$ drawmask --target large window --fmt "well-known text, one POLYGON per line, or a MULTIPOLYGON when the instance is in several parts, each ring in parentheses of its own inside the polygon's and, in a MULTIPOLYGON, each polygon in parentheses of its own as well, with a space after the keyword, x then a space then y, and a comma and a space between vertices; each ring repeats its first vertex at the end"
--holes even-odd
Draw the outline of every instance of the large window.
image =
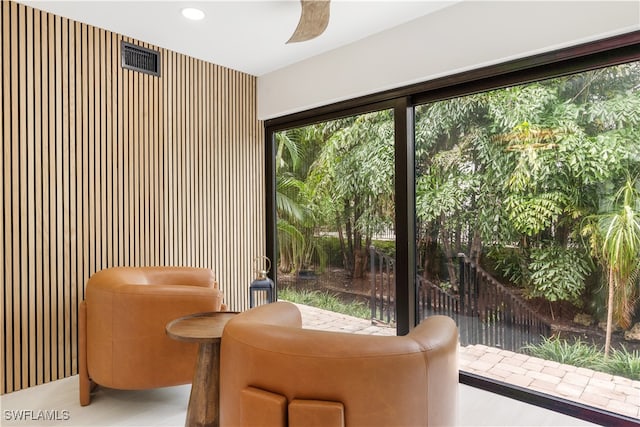
MULTIPOLYGON (((380 246, 393 268, 385 274, 395 282, 393 319, 400 335, 429 315, 444 314, 453 317, 459 325, 461 346, 461 382, 487 389, 601 424, 639 421, 640 363, 638 342, 633 340, 633 326, 640 321, 639 305, 640 189, 640 35, 633 33, 581 46, 456 75, 268 121, 266 125, 266 145, 272 157, 267 164, 268 186, 267 214, 268 254, 274 260, 284 249, 277 243, 281 221, 286 219, 277 196, 283 178, 289 173, 282 156, 283 140, 315 124, 387 109, 385 128, 394 128, 393 190, 383 204, 373 206, 366 223, 376 225, 378 234, 393 225, 395 248, 380 246)), ((338 187, 360 178, 357 188, 368 194, 369 180, 377 177, 356 169, 352 175, 332 184, 334 197, 338 187)), ((341 232, 323 220, 310 232, 317 237, 341 232)), ((370 266, 370 276, 386 267, 370 266)), ((352 147, 361 155, 366 144, 352 147)))
POLYGON ((275 168, 276 190, 278 298, 301 302, 368 319, 378 319, 392 325, 395 320, 395 288, 394 275, 383 272, 384 268, 392 268, 390 261, 395 250, 394 213, 394 119, 392 110, 382 110, 275 132, 275 168), (380 273, 371 275, 372 256, 377 263, 387 262, 374 268, 380 273))
POLYGON ((416 216, 417 220, 418 304, 420 319, 435 313, 455 317, 460 329, 462 370, 639 418, 640 345, 631 328, 640 320, 638 299, 640 282, 640 62, 634 62, 566 76, 419 105, 415 110, 416 216))

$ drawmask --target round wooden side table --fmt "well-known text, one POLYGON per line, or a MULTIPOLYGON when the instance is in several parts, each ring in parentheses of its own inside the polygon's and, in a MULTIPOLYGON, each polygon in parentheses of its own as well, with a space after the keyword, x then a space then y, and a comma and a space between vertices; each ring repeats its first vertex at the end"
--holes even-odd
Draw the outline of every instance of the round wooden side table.
POLYGON ((193 314, 176 319, 167 324, 166 331, 168 336, 176 340, 199 343, 198 354, 186 417, 185 427, 219 427, 219 389, 220 343, 225 323, 239 313, 235 312, 207 312, 193 314))

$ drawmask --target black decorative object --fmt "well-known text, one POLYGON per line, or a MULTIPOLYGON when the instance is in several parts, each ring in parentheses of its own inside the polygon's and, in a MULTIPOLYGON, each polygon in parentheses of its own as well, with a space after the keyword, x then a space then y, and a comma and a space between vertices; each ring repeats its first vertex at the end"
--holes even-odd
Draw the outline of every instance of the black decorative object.
POLYGON ((266 303, 270 303, 274 302, 274 282, 267 275, 271 267, 271 263, 268 257, 262 256, 255 259, 256 265, 256 277, 252 282, 250 286, 250 308, 255 307, 258 299, 257 297, 261 294, 266 294, 266 297, 261 299, 266 301, 266 303), (258 261, 264 261, 264 265, 258 266, 258 261))

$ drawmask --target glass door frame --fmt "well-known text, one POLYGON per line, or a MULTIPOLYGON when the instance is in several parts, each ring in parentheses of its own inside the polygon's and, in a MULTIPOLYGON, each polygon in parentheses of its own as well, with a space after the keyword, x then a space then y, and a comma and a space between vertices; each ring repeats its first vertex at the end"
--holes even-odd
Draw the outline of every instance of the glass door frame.
MULTIPOLYGON (((276 149, 275 134, 279 131, 350 116, 385 110, 393 110, 395 129, 394 135, 395 159, 395 171, 396 219, 395 223, 396 239, 396 322, 398 335, 405 335, 416 325, 415 312, 415 243, 413 237, 415 230, 415 214, 413 193, 415 194, 413 134, 413 108, 408 97, 401 97, 382 102, 375 102, 326 113, 319 112, 308 121, 303 118, 288 121, 272 120, 266 122, 265 131, 266 213, 266 256, 274 261, 277 257, 276 204, 276 184, 275 163, 276 149), (405 283, 407 286, 397 286, 398 283, 405 283)), ((273 269, 268 274, 275 284, 275 294, 277 299, 277 272, 273 269)))

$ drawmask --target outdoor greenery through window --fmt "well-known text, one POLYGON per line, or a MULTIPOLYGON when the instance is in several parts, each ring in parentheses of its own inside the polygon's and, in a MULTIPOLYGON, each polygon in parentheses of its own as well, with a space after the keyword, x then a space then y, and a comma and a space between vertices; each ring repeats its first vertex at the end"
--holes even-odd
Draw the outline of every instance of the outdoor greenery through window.
MULTIPOLYGON (((279 132, 275 135, 276 149, 276 187, 279 297, 367 318, 371 317, 370 299, 371 289, 369 253, 372 247, 381 247, 392 256, 394 249, 394 124, 392 111, 384 110, 279 132)), ((394 308, 386 303, 379 308, 388 315, 394 308)), ((390 284, 391 277, 386 275, 387 283, 392 293, 396 288, 390 284)))
MULTIPOLYGON (((638 301, 640 282, 640 63, 636 62, 563 77, 420 105, 415 110, 416 214, 417 218, 418 308, 423 316, 435 313, 451 314, 459 323, 462 346, 484 345, 640 380, 640 313, 638 301)), ((462 368, 508 382, 509 372, 471 365, 462 368)), ((534 378, 519 377, 518 384, 547 392, 558 392, 557 382, 546 387, 534 378)), ((616 412, 638 417, 637 410, 627 407, 624 394, 616 412)), ((578 398, 579 390, 570 388, 559 392, 561 397, 578 398)))
MULTIPOLYGON (((626 64, 414 106, 416 321, 439 313, 453 317, 459 326, 461 347, 460 370, 640 419, 640 265, 640 62, 626 64)), ((277 272, 279 297, 396 325, 396 301, 396 282, 396 220, 394 114, 389 109, 276 132, 274 138, 276 153, 277 272)))

